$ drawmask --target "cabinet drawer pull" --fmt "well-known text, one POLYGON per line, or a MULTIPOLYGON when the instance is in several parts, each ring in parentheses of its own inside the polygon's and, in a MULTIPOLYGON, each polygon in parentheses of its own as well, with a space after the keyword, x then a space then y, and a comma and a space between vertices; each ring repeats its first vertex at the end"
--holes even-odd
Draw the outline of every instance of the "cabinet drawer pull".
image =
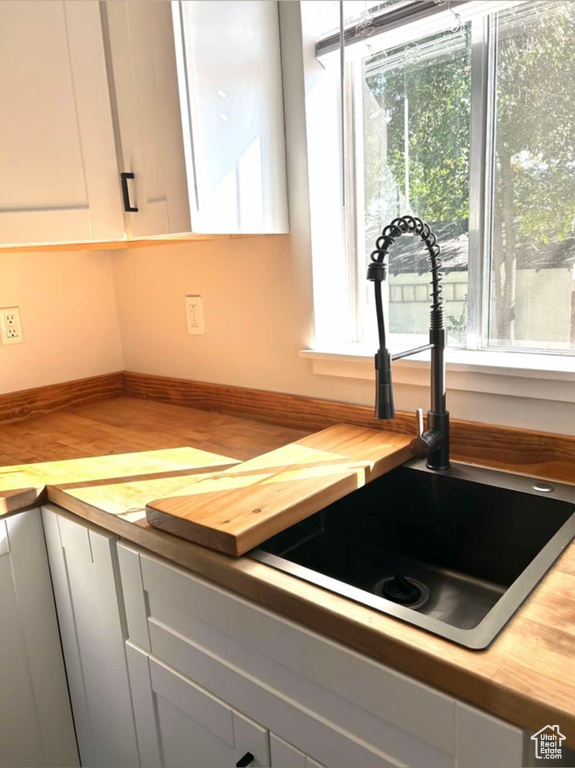
POLYGON ((135 179, 134 173, 130 172, 121 172, 121 180, 123 197, 124 207, 125 212, 138 212, 138 207, 132 207, 130 201, 129 191, 128 186, 128 179, 135 179))
POLYGON ((251 764, 254 760, 254 755, 250 752, 246 752, 244 756, 241 757, 236 764, 236 768, 245 768, 251 764))

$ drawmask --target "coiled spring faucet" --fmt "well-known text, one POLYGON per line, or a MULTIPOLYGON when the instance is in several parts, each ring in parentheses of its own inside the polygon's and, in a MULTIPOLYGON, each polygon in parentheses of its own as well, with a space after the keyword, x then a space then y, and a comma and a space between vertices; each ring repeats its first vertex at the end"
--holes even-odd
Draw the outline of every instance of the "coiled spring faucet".
POLYGON ((387 420, 395 417, 391 372, 391 361, 431 349, 431 408, 427 414, 427 431, 423 429, 423 410, 418 408, 418 435, 412 445, 417 455, 427 455, 427 466, 432 470, 449 470, 449 413, 446 408, 445 363, 444 354, 446 339, 441 281, 443 276, 441 269, 440 247, 436 237, 427 224, 417 217, 405 216, 395 219, 383 229, 381 236, 376 239, 376 248, 370 255, 370 262, 366 278, 374 283, 379 342, 379 349, 375 356, 376 384, 376 395, 375 414, 378 419, 387 420), (429 343, 391 356, 386 346, 386 339, 382 292, 382 282, 386 279, 387 269, 386 258, 392 245, 402 234, 411 234, 419 238, 428 251, 431 279, 431 297, 429 343))

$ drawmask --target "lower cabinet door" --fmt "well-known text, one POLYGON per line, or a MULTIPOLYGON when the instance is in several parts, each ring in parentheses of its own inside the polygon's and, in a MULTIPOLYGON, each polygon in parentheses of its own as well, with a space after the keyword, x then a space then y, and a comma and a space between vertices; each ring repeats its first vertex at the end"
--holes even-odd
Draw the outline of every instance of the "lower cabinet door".
POLYGON ((116 537, 79 519, 52 505, 42 507, 43 520, 53 585, 81 762, 84 767, 117 768, 138 766, 139 761, 124 645, 125 639, 123 613, 118 594, 119 573, 117 564, 116 537))
POLYGON ((268 731, 188 679, 128 642, 126 648, 136 721, 137 736, 142 766, 163 766, 167 768, 211 768, 222 768, 226 766, 270 766, 268 731))
POLYGON ((75 766, 79 764, 50 578, 39 509, 31 509, 0 520, 0 767, 51 766, 75 766))
POLYGON ((270 733, 270 746, 271 764, 273 768, 322 768, 322 764, 312 759, 312 758, 279 737, 276 734, 270 733))

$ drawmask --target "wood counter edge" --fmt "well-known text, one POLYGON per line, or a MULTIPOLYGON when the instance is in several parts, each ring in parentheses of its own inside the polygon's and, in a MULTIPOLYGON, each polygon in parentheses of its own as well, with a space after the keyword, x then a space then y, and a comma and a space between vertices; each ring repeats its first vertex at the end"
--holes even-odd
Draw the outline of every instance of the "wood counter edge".
POLYGON ((229 533, 220 527, 211 527, 190 519, 184 520, 166 512, 157 506, 170 499, 160 499, 150 502, 146 507, 146 517, 149 524, 180 538, 233 557, 242 556, 269 538, 279 533, 356 490, 365 483, 358 481, 358 471, 354 470, 336 480, 321 491, 321 500, 314 504, 315 493, 308 496, 304 504, 300 503, 288 506, 280 512, 267 519, 264 539, 258 534, 259 526, 246 528, 240 535, 229 533), (287 516, 288 522, 283 521, 287 516))
POLYGON ((42 486, 30 487, 0 492, 0 520, 43 503, 47 499, 46 488, 43 484, 42 486))

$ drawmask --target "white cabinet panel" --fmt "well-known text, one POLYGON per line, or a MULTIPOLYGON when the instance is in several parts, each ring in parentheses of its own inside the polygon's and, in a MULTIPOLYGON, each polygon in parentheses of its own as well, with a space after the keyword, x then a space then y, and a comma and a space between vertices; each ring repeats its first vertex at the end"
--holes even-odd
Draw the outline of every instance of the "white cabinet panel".
POLYGON ((245 761, 245 756, 253 755, 253 759, 249 762, 249 766, 270 766, 269 733, 267 729, 256 723, 242 714, 234 710, 233 714, 234 728, 234 734, 236 753, 236 763, 241 760, 245 761))
POLYGON ((121 574, 121 579, 127 623, 128 637, 144 649, 151 650, 147 618, 147 610, 145 600, 145 594, 143 588, 140 559, 139 554, 133 549, 121 543, 117 548, 121 574))
MULTIPOLYGON (((341 654, 335 660, 331 673, 317 681, 310 678, 308 666, 302 666, 311 643, 318 643, 318 653, 327 640, 180 569, 175 568, 151 556, 140 554, 141 568, 139 574, 132 561, 125 579, 124 562, 137 553, 138 549, 123 542, 119 544, 123 583, 130 584, 125 591, 130 636, 144 637, 154 655, 272 731, 307 755, 325 765, 393 765, 402 764, 447 766, 455 763, 449 752, 439 750, 410 734, 410 720, 398 726, 346 699, 344 693, 348 652, 340 646, 341 654), (145 614, 138 622, 130 609, 138 578, 146 600, 137 599, 145 614), (147 616, 149 634, 142 631, 142 619, 147 616)), ((403 691, 392 687, 393 696, 401 695, 414 709, 436 701, 425 697, 426 688, 401 676, 405 683, 403 691)), ((370 664, 371 676, 368 682, 380 690, 380 699, 385 700, 387 670, 380 664, 381 678, 376 677, 370 664)), ((438 693, 436 709, 444 705, 438 693)), ((384 712, 392 711, 392 699, 384 712)))
POLYGON ((458 701, 457 706, 458 740, 458 765, 467 768, 511 768, 524 765, 524 734, 521 729, 483 712, 458 701))
POLYGON ((63 661, 39 509, 18 513, 0 522, 0 615, 1 619, 0 644, 0 766, 75 766, 79 764, 63 661))
POLYGON ((321 768, 321 764, 315 761, 305 754, 274 734, 270 732, 270 751, 272 768, 321 768))
POLYGON ((182 94, 189 188, 196 191, 197 214, 191 217, 194 231, 209 233, 279 233, 288 231, 285 149, 278 12, 276 1, 245 0, 241 2, 213 0, 209 2, 186 1, 175 5, 176 36, 181 32, 181 46, 177 39, 178 62, 180 82, 188 86, 182 94))
POLYGON ((0 245, 118 240, 174 233, 234 234, 288 232, 285 150, 278 14, 276 1, 202 2, 166 3, 110 2, 62 0, 5 0, 0 3, 0 147, 0 245), (124 212, 119 172, 133 173, 136 177, 129 182, 130 202, 138 212, 124 212))
MULTIPOLYGON (((284 693, 283 686, 267 687, 263 679, 254 679, 231 665, 225 663, 216 655, 208 652, 152 621, 150 625, 153 653, 183 674, 205 687, 235 707, 242 707, 246 714, 268 728, 278 733, 306 753, 315 755, 327 766, 365 766, 363 768, 400 765, 401 762, 355 737, 354 733, 325 720, 320 712, 306 710, 284 693)), ((286 680, 289 673, 286 669, 286 680)))
POLYGON ((179 768, 184 765, 190 768, 233 766, 248 752, 253 755, 252 766, 269 766, 268 732, 202 688, 129 643, 127 649, 132 688, 138 703, 135 708, 140 752, 143 766, 164 766, 168 768, 179 768))
MULTIPOLYGON (((152 652, 164 659, 153 644, 172 640, 165 637, 162 628, 191 639, 195 644, 275 689, 310 711, 319 713, 340 729, 348 731, 365 743, 370 744, 390 760, 413 765, 442 766, 453 765, 455 752, 455 704, 452 698, 334 642, 212 584, 148 555, 141 555, 143 586, 147 593, 152 652)), ((297 745, 326 763, 330 761, 314 750, 314 740, 306 747, 300 741, 297 745)), ((294 744, 294 734, 279 730, 271 722, 266 725, 294 744)), ((331 742, 336 753, 338 736, 333 736, 331 742)), ((258 712, 247 713, 259 720, 258 712)), ((343 738, 342 749, 349 743, 343 738)))
POLYGON ((139 237, 192 231, 188 197, 171 6, 170 2, 107 2, 106 6, 118 117, 121 136, 122 170, 135 173, 135 178, 131 186, 131 203, 140 210, 125 215, 129 236, 139 237))
POLYGON ((82 766, 136 766, 139 762, 124 646, 124 623, 118 592, 115 537, 82 521, 52 505, 46 505, 42 511, 50 564, 82 766))
POLYGON ((130 637, 146 645, 154 656, 270 730, 273 764, 322 765, 409 765, 473 767, 477 765, 522 765, 522 730, 482 712, 269 611, 225 589, 122 541, 119 545, 125 601, 128 609, 130 637))
POLYGON ((0 125, 0 244, 58 242, 121 238, 123 231, 122 211, 99 4, 93 0, 80 3, 57 0, 8 0, 0 4, 0 99, 2 106, 0 125))

